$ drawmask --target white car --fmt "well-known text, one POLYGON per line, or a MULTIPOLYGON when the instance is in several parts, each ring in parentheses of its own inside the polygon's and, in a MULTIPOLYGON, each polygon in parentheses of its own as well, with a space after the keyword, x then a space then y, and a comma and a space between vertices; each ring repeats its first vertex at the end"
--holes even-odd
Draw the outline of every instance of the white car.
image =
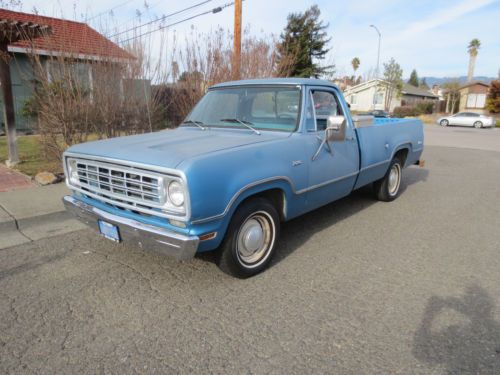
POLYGON ((490 127, 495 126, 496 122, 494 118, 480 114, 471 112, 460 112, 452 116, 442 117, 438 119, 437 123, 442 126, 454 125, 465 126, 473 126, 476 128, 490 127))

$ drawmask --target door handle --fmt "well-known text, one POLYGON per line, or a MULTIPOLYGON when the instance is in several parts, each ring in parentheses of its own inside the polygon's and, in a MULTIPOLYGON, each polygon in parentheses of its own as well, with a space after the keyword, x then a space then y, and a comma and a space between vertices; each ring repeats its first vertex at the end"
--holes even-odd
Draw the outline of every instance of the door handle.
POLYGON ((346 140, 351 141, 353 141, 355 139, 354 136, 348 136, 347 135, 346 140))

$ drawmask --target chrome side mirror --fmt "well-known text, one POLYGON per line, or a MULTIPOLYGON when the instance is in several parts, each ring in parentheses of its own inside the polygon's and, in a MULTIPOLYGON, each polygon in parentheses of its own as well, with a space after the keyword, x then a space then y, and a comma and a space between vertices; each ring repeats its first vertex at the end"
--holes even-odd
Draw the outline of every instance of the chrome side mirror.
POLYGON ((346 129, 346 120, 344 116, 329 116, 327 119, 327 126, 325 130, 325 139, 330 142, 341 141, 345 141, 346 129))

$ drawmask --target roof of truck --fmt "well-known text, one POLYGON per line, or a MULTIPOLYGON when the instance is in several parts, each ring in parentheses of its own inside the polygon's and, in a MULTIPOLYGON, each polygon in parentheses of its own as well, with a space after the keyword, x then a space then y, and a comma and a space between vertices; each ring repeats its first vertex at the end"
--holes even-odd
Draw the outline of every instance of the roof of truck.
POLYGON ((216 88, 233 86, 252 85, 302 85, 323 86, 336 87, 336 85, 329 81, 319 79, 305 78, 295 78, 276 78, 254 79, 242 80, 225 82, 214 85, 210 88, 216 88))

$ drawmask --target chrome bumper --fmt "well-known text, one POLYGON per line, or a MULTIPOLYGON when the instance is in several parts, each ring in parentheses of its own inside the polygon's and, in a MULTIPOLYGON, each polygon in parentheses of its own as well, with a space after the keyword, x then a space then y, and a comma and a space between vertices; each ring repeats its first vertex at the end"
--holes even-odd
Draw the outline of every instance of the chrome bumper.
POLYGON ((98 218, 118 227, 121 240, 124 242, 137 243, 139 247, 158 252, 165 255, 172 256, 180 260, 187 260, 193 258, 198 248, 199 238, 195 236, 191 236, 180 234, 170 230, 142 223, 134 220, 111 214, 74 198, 71 196, 64 196, 63 201, 65 208, 83 222, 98 231, 98 218))

